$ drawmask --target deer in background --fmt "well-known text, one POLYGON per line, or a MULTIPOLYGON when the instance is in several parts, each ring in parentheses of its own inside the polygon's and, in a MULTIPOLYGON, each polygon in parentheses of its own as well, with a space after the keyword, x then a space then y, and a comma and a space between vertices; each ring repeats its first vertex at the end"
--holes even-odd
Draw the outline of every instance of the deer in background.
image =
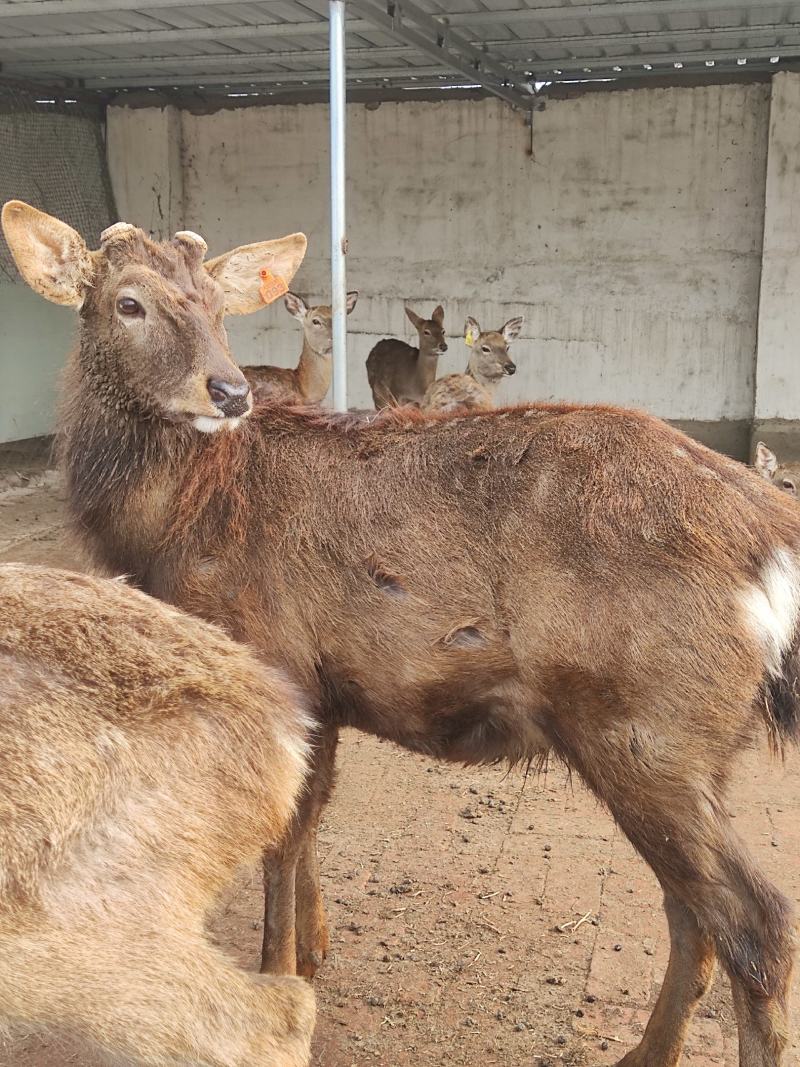
POLYGON ((781 490, 793 496, 797 496, 797 489, 794 480, 786 476, 786 468, 778 463, 776 455, 762 442, 757 442, 754 467, 761 476, 781 490))
MULTIPOLYGON (((241 369, 252 388, 254 396, 258 398, 279 394, 306 404, 318 404, 325 398, 330 387, 332 372, 332 308, 326 305, 308 307, 303 298, 289 291, 284 298, 285 305, 290 314, 300 322, 303 330, 303 346, 297 367, 292 369, 272 366, 246 366, 241 369)), ((358 291, 347 292, 346 311, 348 316, 356 306, 358 291)))
POLYGON ((421 405, 424 411, 452 412, 460 410, 487 410, 494 407, 496 389, 502 377, 515 374, 516 367, 509 355, 510 344, 518 336, 524 322, 524 317, 511 318, 499 331, 482 331, 477 321, 468 316, 465 326, 465 341, 471 349, 466 373, 448 375, 432 383, 426 392, 421 405))
POLYGON ((202 928, 210 906, 243 862, 258 860, 265 843, 276 843, 284 834, 305 775, 308 723, 292 686, 219 630, 116 582, 17 564, 0 564, 0 1031, 22 1026, 73 1033, 126 1060, 157 1067, 178 1062, 233 1067, 307 1067, 315 1001, 307 984, 296 978, 260 980, 240 970, 207 940, 202 928))
POLYGON ((410 308, 405 308, 406 315, 418 332, 419 347, 414 347, 399 339, 391 338, 381 340, 371 349, 366 362, 367 374, 375 406, 379 410, 387 406, 421 403, 428 387, 435 380, 439 356, 447 351, 443 308, 439 304, 432 313, 431 319, 423 319, 410 308))
POLYGON ((467 764, 526 763, 551 753, 584 779, 655 873, 663 889, 671 944, 667 972, 642 1042, 620 1062, 623 1067, 677 1067, 690 1020, 719 960, 731 978, 741 1067, 779 1067, 789 1036, 788 996, 794 949, 792 904, 760 873, 733 826, 726 806, 736 759, 766 731, 777 747, 800 740, 800 514, 795 503, 746 467, 710 451, 654 417, 613 407, 547 404, 437 419, 403 406, 372 417, 338 416, 276 402, 252 414, 240 391, 244 381, 227 348, 221 315, 259 309, 257 256, 270 257, 276 274, 290 280, 306 247, 299 235, 227 253, 205 264, 202 247, 182 238, 156 244, 135 227, 117 228, 96 253, 65 223, 12 200, 2 212, 5 234, 23 278, 54 302, 80 307, 79 341, 67 369, 58 442, 75 527, 99 564, 127 574, 144 589, 225 627, 305 689, 316 724, 312 774, 281 852, 266 863, 265 971, 313 974, 326 954, 327 935, 315 849, 316 826, 332 785, 339 728, 356 727, 429 756, 467 764))

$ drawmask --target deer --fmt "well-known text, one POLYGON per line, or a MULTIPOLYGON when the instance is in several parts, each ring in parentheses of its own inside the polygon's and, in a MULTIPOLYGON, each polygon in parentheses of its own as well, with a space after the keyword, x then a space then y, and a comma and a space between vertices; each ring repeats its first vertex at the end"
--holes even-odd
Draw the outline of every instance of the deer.
POLYGON ((125 1061, 160 1067, 179 1062, 231 1067, 307 1067, 314 1020, 314 993, 303 979, 253 976, 242 972, 203 935, 207 910, 243 862, 259 860, 265 841, 278 843, 289 824, 306 772, 308 721, 298 693, 289 682, 215 627, 116 581, 23 564, 1 564, 0 581, 0 1033, 9 1036, 18 1027, 69 1032, 125 1061))
POLYGON ((516 371, 516 366, 509 356, 510 343, 518 336, 525 319, 520 317, 510 319, 497 331, 482 331, 477 321, 470 315, 465 322, 465 340, 470 349, 470 356, 466 373, 448 375, 433 382, 425 393, 421 406, 424 411, 451 412, 469 410, 488 410, 495 406, 495 392, 502 377, 513 375, 516 371))
MULTIPOLYGON (((332 310, 330 306, 322 305, 309 307, 301 297, 288 291, 283 298, 288 312, 301 323, 303 331, 303 344, 299 361, 296 368, 291 369, 272 366, 244 366, 242 370, 256 396, 266 396, 276 393, 282 393, 306 404, 319 404, 326 396, 330 387, 332 368, 332 310)), ((346 298, 346 314, 350 314, 356 306, 359 291, 349 291, 346 298)))
POLYGON ((758 442, 756 446, 754 465, 755 470, 769 482, 782 491, 794 496, 798 495, 794 480, 786 476, 785 466, 779 464, 775 454, 762 442, 758 442))
POLYGON ((446 335, 444 327, 444 310, 439 304, 433 311, 430 319, 423 319, 410 308, 405 307, 405 314, 418 332, 419 346, 414 347, 396 338, 387 338, 380 341, 371 349, 366 362, 367 374, 375 406, 379 410, 387 406, 411 404, 420 405, 428 388, 435 379, 439 357, 447 351, 446 335))
POLYGON ((536 404, 452 416, 398 406, 369 416, 333 414, 276 400, 252 408, 244 378, 227 346, 222 317, 263 307, 257 284, 260 259, 289 281, 306 248, 301 234, 233 250, 206 262, 203 245, 180 236, 157 244, 130 224, 121 224, 92 252, 72 227, 16 200, 3 208, 4 233, 24 280, 46 299, 79 308, 79 341, 66 366, 57 444, 72 521, 97 566, 128 575, 140 589, 220 626, 285 674, 304 694, 315 725, 309 779, 290 831, 265 860, 264 973, 314 976, 329 949, 315 845, 318 820, 332 790, 339 729, 351 726, 431 757, 472 765, 559 759, 606 807, 662 886, 671 957, 656 1005, 640 1044, 619 1061, 620 1067, 677 1067, 688 1026, 719 961, 731 979, 742 1067, 780 1067, 790 1031, 788 998, 794 950, 792 905, 757 867, 733 825, 726 804, 738 756, 766 733, 778 751, 800 741, 800 520, 795 503, 746 467, 711 451, 652 415, 611 406, 536 404))

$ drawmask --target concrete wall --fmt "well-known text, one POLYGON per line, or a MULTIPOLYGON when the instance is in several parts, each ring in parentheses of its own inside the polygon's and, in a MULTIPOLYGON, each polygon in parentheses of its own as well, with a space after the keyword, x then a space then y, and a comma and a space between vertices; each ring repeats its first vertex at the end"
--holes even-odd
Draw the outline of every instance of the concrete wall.
POLYGON ((48 303, 22 283, 3 281, 0 285, 0 434, 0 444, 47 434, 52 432, 59 374, 74 333, 75 316, 72 310, 48 303))
POLYGON ((780 73, 773 78, 769 138, 765 222, 758 327, 758 356, 754 435, 763 439, 780 453, 782 459, 800 459, 800 355, 798 351, 800 336, 800 153, 798 149, 800 120, 800 75, 780 73))
MULTIPOLYGON (((755 414, 758 418, 800 420, 799 384, 791 377, 794 241, 793 211, 799 172, 793 125, 800 114, 800 76, 781 74, 768 83, 596 93, 550 103, 534 120, 533 137, 521 117, 499 102, 406 103, 348 107, 350 285, 362 294, 350 321, 350 404, 365 407, 370 401, 363 364, 370 347, 381 335, 413 336, 402 310, 406 302, 423 312, 443 301, 452 343, 440 370, 462 369, 467 355, 459 336, 467 312, 489 327, 522 312, 527 324, 513 352, 520 372, 504 386, 503 399, 570 399, 639 405, 739 451, 755 414), (764 351, 756 375, 757 342, 764 351)), ((204 115, 165 109, 108 109, 108 158, 120 216, 164 236, 183 226, 204 233, 213 255, 237 244, 302 228, 310 235, 309 254, 294 287, 314 300, 328 296, 327 109, 319 104, 226 110, 204 115)), ((229 324, 235 352, 242 361, 292 364, 300 348, 299 329, 280 303, 229 324)), ((15 309, 17 349, 36 353, 44 329, 70 330, 69 314, 36 301, 31 309, 8 296, 15 309)), ((0 434, 47 422, 49 404, 37 393, 23 397, 8 431, 8 403, 0 406, 0 434)))
MULTIPOLYGON (((406 301, 423 313, 442 300, 453 341, 441 371, 462 369, 467 352, 459 338, 467 312, 494 328, 512 315, 525 314, 526 326, 514 352, 520 372, 505 385, 505 399, 575 399, 641 406, 673 420, 748 424, 752 416, 770 87, 762 84, 615 92, 551 103, 535 117, 533 139, 521 116, 496 101, 352 105, 348 108, 350 287, 361 289, 360 303, 350 319, 350 404, 370 404, 363 362, 373 342, 385 335, 412 336, 402 308, 406 301)), ((211 115, 111 109, 108 144, 120 213, 148 227, 161 219, 153 199, 180 183, 183 218, 172 221, 205 234, 213 254, 235 244, 302 228, 310 237, 309 254, 294 287, 316 299, 328 295, 327 107, 308 105, 222 110, 211 115), (160 161, 170 156, 162 135, 166 128, 182 142, 181 174, 153 182, 160 161), (151 154, 140 149, 156 127, 151 154)), ((297 327, 280 304, 229 325, 236 353, 245 362, 291 363, 299 350, 297 327)))

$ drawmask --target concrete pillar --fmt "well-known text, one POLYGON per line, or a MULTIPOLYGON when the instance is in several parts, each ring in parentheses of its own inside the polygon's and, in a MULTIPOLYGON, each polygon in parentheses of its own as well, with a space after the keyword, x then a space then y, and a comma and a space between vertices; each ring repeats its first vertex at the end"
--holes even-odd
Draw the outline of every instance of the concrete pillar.
POLYGON ((772 80, 766 187, 765 219, 759 307, 753 444, 760 439, 774 449, 782 461, 800 459, 800 73, 780 72, 772 80))
POLYGON ((111 106, 107 112, 107 151, 110 176, 120 219, 138 226, 160 239, 168 238, 184 227, 184 205, 181 121, 181 112, 173 106, 158 108, 134 108, 111 106))

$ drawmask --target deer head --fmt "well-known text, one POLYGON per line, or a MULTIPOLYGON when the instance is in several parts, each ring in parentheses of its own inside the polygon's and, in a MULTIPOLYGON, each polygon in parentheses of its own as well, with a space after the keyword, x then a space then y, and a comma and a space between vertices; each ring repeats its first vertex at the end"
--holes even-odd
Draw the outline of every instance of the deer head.
MULTIPOLYGON (((301 297, 289 291, 284 298, 284 303, 289 313, 301 323, 305 340, 313 352, 323 356, 330 357, 332 353, 332 307, 325 305, 309 307, 301 297)), ((349 291, 346 300, 346 313, 349 315, 355 307, 358 297, 358 291, 349 291)))
POLYGON ((9 201, 3 208, 1 225, 21 275, 33 289, 52 302, 77 308, 80 318, 81 356, 85 385, 113 405, 174 422, 190 424, 204 433, 234 427, 253 408, 248 383, 231 357, 223 321, 225 315, 254 312, 282 293, 302 262, 307 242, 303 233, 243 246, 205 262, 206 242, 192 231, 177 232, 172 241, 155 243, 141 229, 119 222, 102 233, 100 249, 91 252, 79 234, 65 223, 20 201, 9 201))
POLYGON ((442 305, 438 305, 434 310, 430 319, 423 319, 410 308, 405 308, 406 315, 417 330, 419 339, 419 350, 421 354, 438 358, 442 354, 447 351, 446 336, 444 325, 444 313, 442 305))
POLYGON ((524 321, 522 317, 512 318, 497 331, 482 331, 478 322, 473 317, 468 317, 465 324, 465 340, 470 349, 469 370, 480 383, 496 384, 504 375, 514 375, 516 366, 509 356, 510 343, 518 336, 524 321))
POLYGON ((762 442, 757 443, 754 464, 755 470, 779 489, 793 496, 798 495, 795 481, 785 475, 785 467, 779 464, 776 455, 762 442))

